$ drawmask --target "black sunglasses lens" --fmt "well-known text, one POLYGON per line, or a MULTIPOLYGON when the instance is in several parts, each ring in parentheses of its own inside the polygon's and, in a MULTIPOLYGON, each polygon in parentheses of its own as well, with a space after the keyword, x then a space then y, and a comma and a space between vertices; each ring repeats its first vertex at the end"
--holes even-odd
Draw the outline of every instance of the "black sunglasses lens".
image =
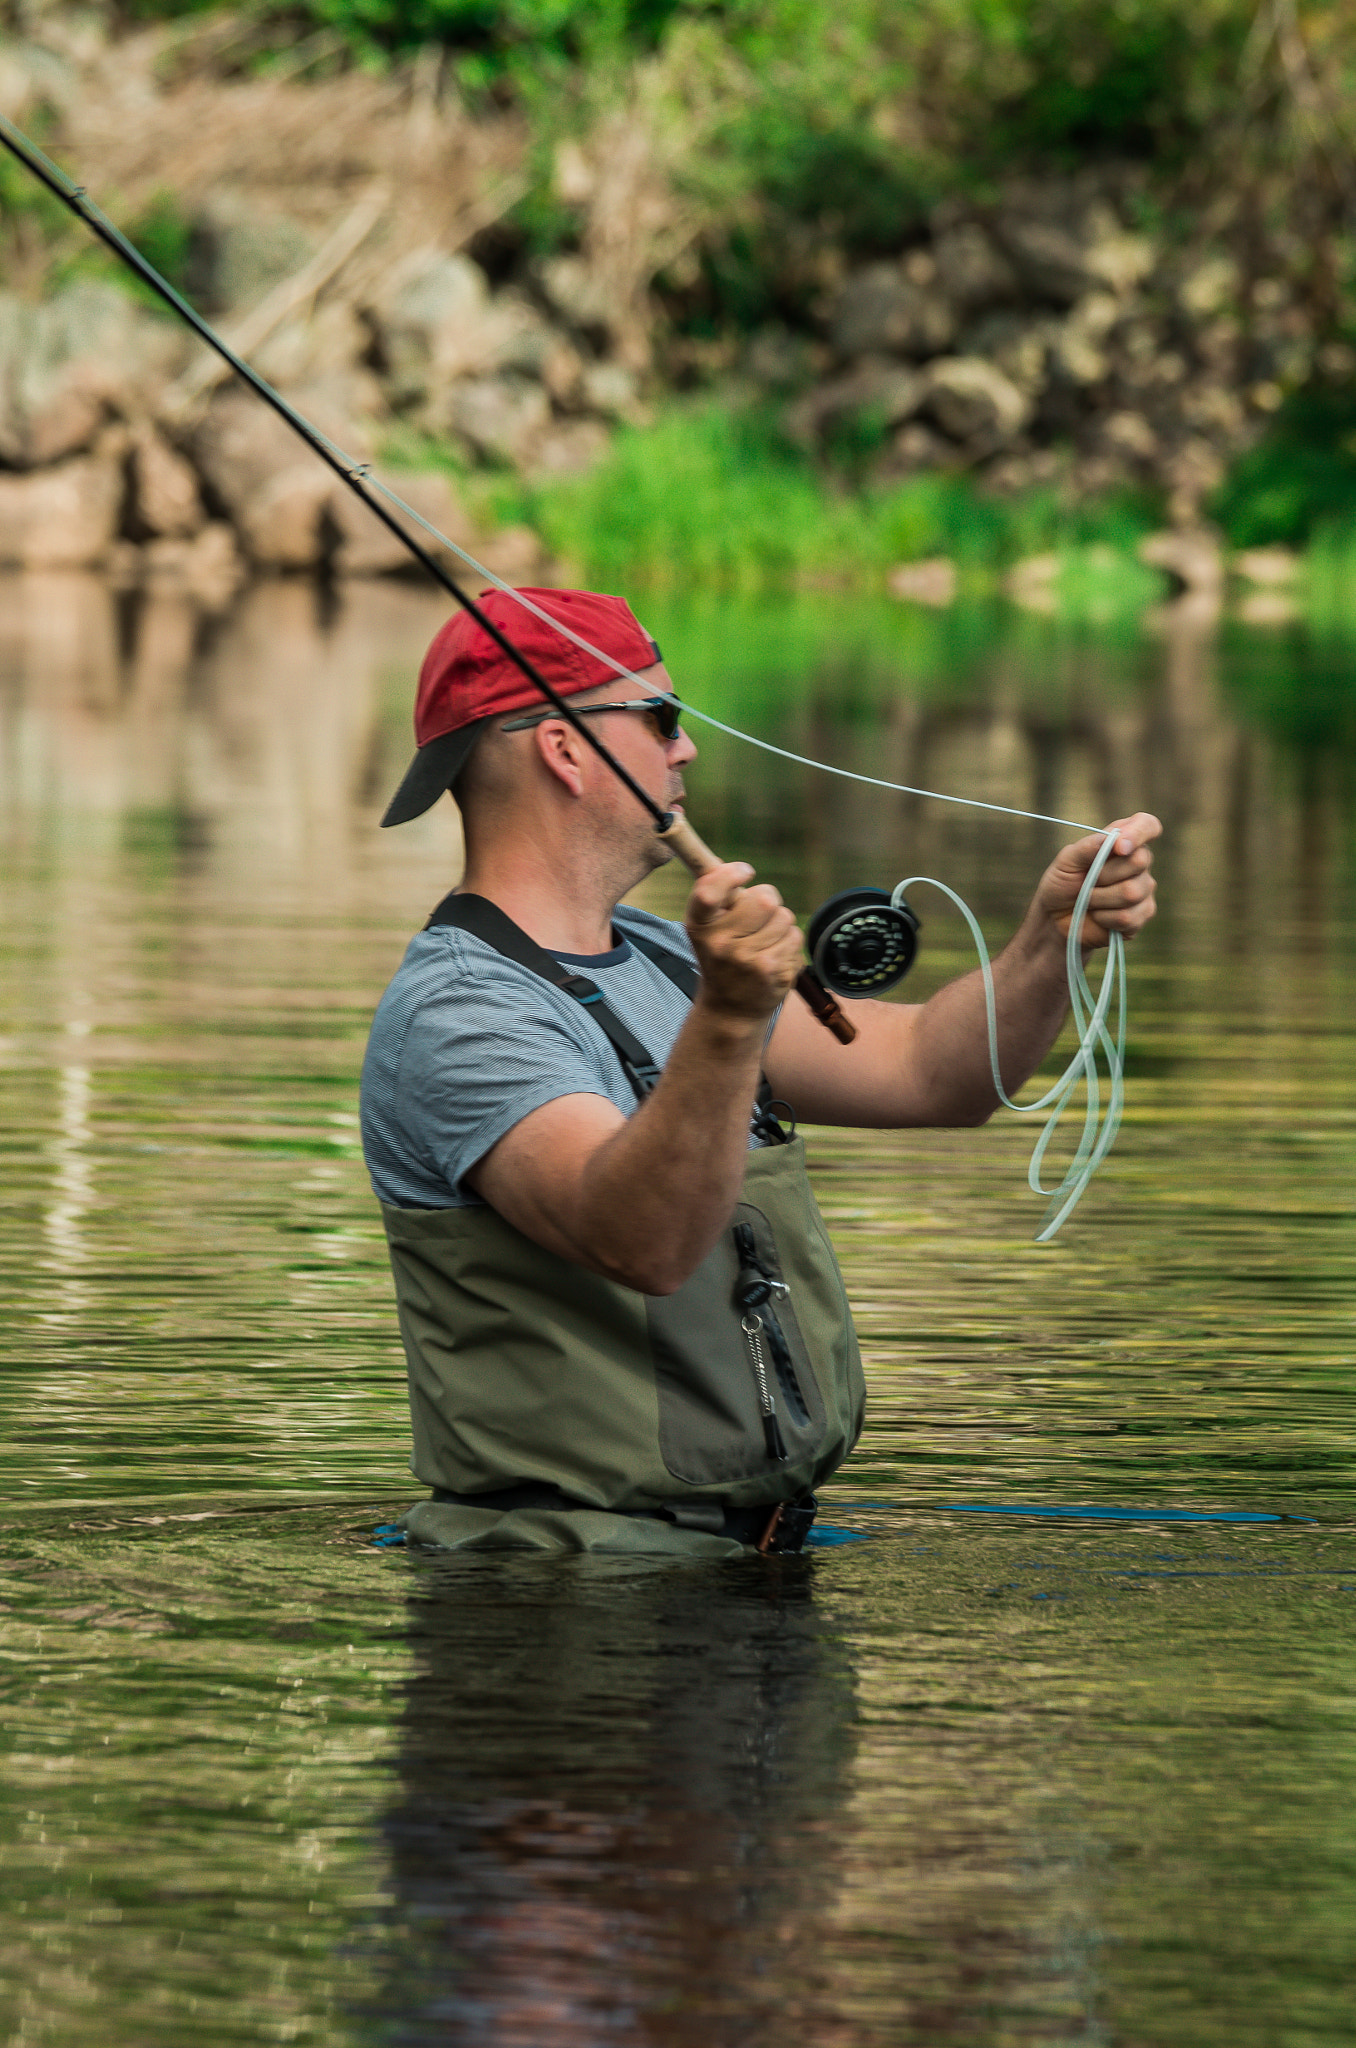
POLYGON ((678 734, 680 719, 680 708, 670 700, 665 699, 657 702, 652 709, 658 731, 662 740, 666 743, 671 742, 678 734))

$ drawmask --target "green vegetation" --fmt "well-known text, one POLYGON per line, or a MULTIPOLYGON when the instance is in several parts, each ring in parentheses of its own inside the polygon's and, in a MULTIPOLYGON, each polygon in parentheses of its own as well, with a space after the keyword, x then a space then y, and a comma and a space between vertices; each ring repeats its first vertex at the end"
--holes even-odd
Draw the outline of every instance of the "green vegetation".
POLYGON ((1211 508, 1234 546, 1302 545, 1335 524, 1349 524, 1356 497, 1356 390, 1349 387, 1312 387, 1293 396, 1279 414, 1273 430, 1237 463, 1211 508))
POLYGON ((1114 613, 1142 604, 1161 590, 1160 579, 1134 562, 1134 543, 1156 523, 1154 507, 1120 500, 1073 508, 1049 491, 1010 501, 984 495, 963 475, 933 472, 855 493, 834 483, 783 438, 773 414, 706 401, 669 406, 650 426, 621 429, 605 461, 582 477, 531 482, 501 477, 488 487, 489 508, 501 520, 523 519, 541 533, 554 554, 603 586, 669 592, 708 589, 742 594, 828 587, 881 589, 886 572, 897 564, 945 555, 956 562, 963 583, 975 593, 994 587, 1004 568, 1024 556, 1057 550, 1066 556, 1063 594, 1077 611, 1114 613))

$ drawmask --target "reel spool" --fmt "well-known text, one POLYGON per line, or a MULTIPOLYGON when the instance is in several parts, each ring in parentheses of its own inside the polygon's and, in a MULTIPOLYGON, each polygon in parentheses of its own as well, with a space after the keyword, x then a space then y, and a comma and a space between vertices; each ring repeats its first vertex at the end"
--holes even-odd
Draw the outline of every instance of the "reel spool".
POLYGON ((897 984, 908 971, 916 955, 920 921, 903 899, 896 906, 887 892, 873 887, 859 887, 834 895, 815 912, 809 923, 806 944, 816 975, 830 989, 847 996, 875 995, 897 984))

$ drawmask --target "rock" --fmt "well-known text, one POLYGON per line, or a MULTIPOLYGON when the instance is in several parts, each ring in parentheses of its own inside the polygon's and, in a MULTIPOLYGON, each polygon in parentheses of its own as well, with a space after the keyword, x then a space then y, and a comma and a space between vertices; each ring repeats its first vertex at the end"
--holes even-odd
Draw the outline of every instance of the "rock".
POLYGON ((296 219, 284 213, 260 209, 256 195, 219 190, 203 204, 193 224, 187 264, 188 296, 212 314, 258 302, 272 287, 299 270, 315 251, 316 240, 296 219))
POLYGON ((955 340, 956 316, 941 294, 911 280, 901 263, 881 262, 869 265, 848 278, 833 308, 830 325, 834 349, 844 358, 883 353, 925 357, 935 354, 955 340))
POLYGON ((0 464, 21 470, 59 461, 90 446, 112 410, 132 410, 185 355, 183 335, 146 313, 115 286, 89 280, 71 286, 38 306, 8 294, 0 294, 0 464))
POLYGON ((897 479, 940 468, 955 467, 957 452, 953 445, 920 421, 912 421, 898 429, 879 468, 883 480, 897 479))
MULTIPOLYGON (((201 479, 209 506, 230 519, 252 560, 264 568, 291 570, 320 566, 340 539, 332 509, 343 486, 319 458, 308 454, 292 429, 248 391, 225 386, 185 437, 184 449, 201 479)), ((373 388, 366 379, 330 379, 287 395, 319 428, 359 462, 370 457, 369 436, 363 414, 372 402, 373 388)))
POLYGON ((1018 561, 1007 573, 1003 586, 1006 595, 1023 608, 1048 615, 1057 610, 1058 598, 1057 584, 1061 565, 1059 554, 1047 553, 1018 561))
POLYGON ((195 534, 205 521, 197 479, 192 467, 151 427, 142 427, 133 439, 128 468, 131 497, 124 529, 143 539, 161 537, 178 539, 195 534))
POLYGON ((939 557, 900 565, 891 571, 887 579, 887 588, 894 597, 937 607, 945 607, 953 602, 957 592, 957 573, 955 563, 948 558, 939 557))
POLYGON ((487 346, 484 331, 489 315, 489 286, 484 274, 468 257, 448 254, 431 261, 389 297, 368 308, 366 317, 373 331, 382 368, 393 402, 399 405, 422 399, 431 384, 442 382, 480 364, 487 346))
MULTIPOLYGON (((339 534, 332 565, 341 577, 424 573, 407 548, 377 519, 348 487, 336 487, 330 509, 339 534)), ((442 472, 407 474, 396 472, 387 478, 392 488, 447 539, 474 553, 476 545, 475 531, 452 479, 442 472)), ((448 550, 441 549, 431 536, 392 506, 393 514, 434 557, 457 574, 460 560, 448 550)))
POLYGON ((610 331, 616 316, 616 308, 607 289, 582 256, 567 254, 545 259, 536 266, 535 273, 538 284, 549 304, 572 326, 584 332, 610 331))
POLYGON ((999 211, 995 223, 998 236, 1022 281, 1031 291, 1062 304, 1071 304, 1100 285, 1120 294, 1128 293, 1151 272, 1156 257, 1148 239, 1126 233, 1105 203, 1082 207, 1064 187, 1015 194, 999 211))
POLYGON ((638 382, 635 373, 618 363, 598 362, 584 368, 581 383, 583 401, 590 410, 607 418, 631 420, 643 419, 644 409, 640 404, 638 382))
POLYGON ((551 474, 581 474, 592 467, 605 456, 611 445, 611 434, 602 421, 597 419, 577 419, 554 422, 536 446, 531 465, 532 473, 551 474))
POLYGON ((1200 436, 1191 436, 1161 464, 1161 472, 1169 487, 1168 512, 1177 529, 1191 529, 1199 523, 1203 502, 1222 482, 1225 472, 1225 464, 1220 452, 1200 436))
POLYGON ((1299 574, 1300 560, 1296 553, 1282 546, 1269 546, 1240 551, 1232 559, 1229 565, 1233 572, 1253 583, 1272 589, 1290 585, 1299 574))
POLYGON ((896 427, 917 412, 929 389, 923 375, 884 355, 862 357, 849 371, 809 390, 786 411, 786 426, 791 438, 808 447, 839 422, 856 416, 874 419, 881 427, 896 427))
POLYGON ((1139 559, 1148 566, 1163 570, 1177 579, 1185 590, 1217 597, 1222 588, 1224 577, 1223 559, 1218 538, 1212 531, 1199 529, 1182 531, 1163 531, 1146 536, 1137 549, 1139 559))
POLYGON ((1120 314, 1120 306, 1113 294, 1103 291, 1087 294, 1075 304, 1067 319, 1052 332, 1052 368, 1069 384, 1088 386, 1102 382, 1108 374, 1110 366, 1105 343, 1120 314))
POLYGON ((1048 316, 1031 317, 1005 311, 990 313, 963 332, 958 349, 966 357, 981 357, 994 363, 1028 397, 1037 397, 1048 383, 1051 356, 1058 347, 1062 332, 1061 323, 1048 316))
POLYGON ((1243 280, 1240 267, 1234 258, 1226 254, 1212 254, 1186 269, 1177 282, 1177 301, 1192 320, 1201 320, 1218 314, 1241 301, 1243 280))
POLYGON ((239 507, 236 525, 249 556, 259 567, 283 572, 316 569, 326 562, 338 541, 330 508, 336 484, 329 472, 316 461, 301 461, 270 478, 239 507))
POLYGON ((318 306, 306 317, 291 317, 249 354, 253 366, 276 388, 295 388, 355 372, 369 348, 369 332, 349 305, 335 301, 318 306))
POLYGON ((538 583, 544 581, 547 565, 545 553, 539 537, 526 526, 511 526, 480 540, 476 552, 487 569, 507 583, 520 585, 538 583))
POLYGON ((30 474, 0 474, 0 567, 35 569, 95 567, 108 555, 116 536, 123 494, 124 438, 116 433, 94 453, 30 474))
POLYGON ((469 378, 453 385, 444 398, 437 415, 440 426, 461 436, 481 456, 516 466, 526 466, 551 423, 549 398, 541 385, 520 375, 511 375, 469 378))
POLYGON ((1102 438, 1107 447, 1115 453, 1137 462, 1150 462, 1159 452, 1159 438, 1151 425, 1141 414, 1123 409, 1108 416, 1102 428, 1102 438))
POLYGON ((935 235, 933 250, 938 277, 946 298, 963 314, 972 314, 1018 297, 1020 286, 1016 270, 990 234, 976 222, 962 222, 935 235))
POLYGON ((942 428, 956 440, 973 445, 976 452, 992 452, 1018 435, 1031 417, 1030 399, 995 365, 977 357, 939 358, 928 365, 926 373, 926 401, 942 428))
POLYGON ((815 361, 813 347, 806 338, 778 325, 760 329, 749 341, 744 361, 745 372, 755 384, 772 391, 793 391, 804 385, 821 365, 815 361))

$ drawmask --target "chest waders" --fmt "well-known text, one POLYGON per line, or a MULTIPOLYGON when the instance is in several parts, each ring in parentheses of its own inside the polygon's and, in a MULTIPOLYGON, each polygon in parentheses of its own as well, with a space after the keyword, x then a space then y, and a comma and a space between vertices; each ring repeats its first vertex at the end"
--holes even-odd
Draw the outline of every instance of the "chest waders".
MULTIPOLYGON (((775 1141, 749 1153, 741 1199, 721 1240, 676 1294, 652 1298, 590 1272, 534 1244, 489 1206, 429 1210, 383 1206, 409 1377, 414 1474, 435 1491, 404 1518, 415 1539, 448 1547, 730 1554, 761 1539, 777 1505, 785 1503, 783 1547, 797 1547, 813 1511, 792 1508, 839 1466, 860 1433, 865 1396, 859 1353, 840 1273, 806 1175, 803 1143, 780 1132, 767 1106, 765 1083, 754 1124, 775 1141)), ((453 894, 429 920, 463 928, 575 998, 613 1044, 639 1101, 655 1083, 660 1069, 587 979, 561 965, 485 899, 453 894)), ((691 1000, 696 972, 659 946, 627 935, 691 1000)))

